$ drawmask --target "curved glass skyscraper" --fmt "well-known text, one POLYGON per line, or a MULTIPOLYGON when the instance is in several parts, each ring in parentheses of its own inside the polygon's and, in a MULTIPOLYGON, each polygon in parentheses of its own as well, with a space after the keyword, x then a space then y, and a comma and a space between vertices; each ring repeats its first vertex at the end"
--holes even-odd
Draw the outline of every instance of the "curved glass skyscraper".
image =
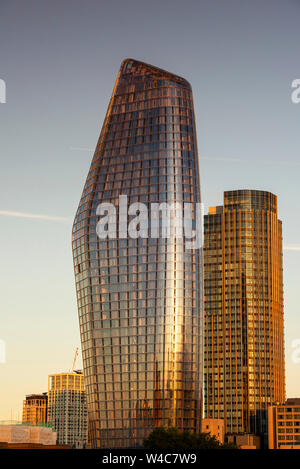
MULTIPOLYGON (((192 92, 189 83, 184 79, 155 67, 127 58, 121 66, 76 215, 73 228, 73 252, 85 381, 87 395, 90 439, 93 447, 119 448, 140 445, 155 426, 175 426, 183 430, 199 431, 201 426, 202 388, 202 293, 201 250, 196 247, 188 248, 184 237, 154 236, 150 228, 139 235, 131 236, 119 226, 131 220, 130 216, 118 220, 115 230, 106 237, 98 237, 99 204, 109 203, 119 210, 120 196, 125 196, 129 207, 138 202, 145 205, 178 203, 191 206, 191 228, 196 229, 196 207, 200 202, 199 172, 192 92)), ((177 221, 173 212, 171 219, 171 229, 177 221)), ((159 211, 157 222, 161 223, 163 212, 159 211)))

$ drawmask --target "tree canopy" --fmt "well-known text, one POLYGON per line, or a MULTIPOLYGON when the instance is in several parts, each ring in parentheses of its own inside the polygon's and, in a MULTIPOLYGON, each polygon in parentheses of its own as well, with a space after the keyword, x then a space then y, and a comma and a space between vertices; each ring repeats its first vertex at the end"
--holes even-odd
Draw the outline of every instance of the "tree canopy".
POLYGON ((170 428, 158 427, 152 431, 147 439, 145 439, 143 445, 145 449, 174 449, 178 450, 195 449, 239 449, 235 444, 227 443, 221 444, 214 435, 213 437, 208 433, 192 433, 185 431, 181 432, 176 428, 170 428))

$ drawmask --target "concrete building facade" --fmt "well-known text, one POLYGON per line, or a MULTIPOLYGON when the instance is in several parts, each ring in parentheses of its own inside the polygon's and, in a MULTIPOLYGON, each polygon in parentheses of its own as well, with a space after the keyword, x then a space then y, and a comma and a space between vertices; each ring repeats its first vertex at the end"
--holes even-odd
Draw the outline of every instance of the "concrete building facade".
POLYGON ((268 408, 268 439, 269 449, 300 449, 300 398, 288 398, 284 404, 276 403, 268 408))
POLYGON ((201 428, 201 432, 208 433, 210 433, 211 436, 215 436, 220 443, 223 444, 225 440, 224 420, 222 419, 209 419, 203 418, 202 421, 201 428))
POLYGON ((42 394, 35 394, 27 395, 25 400, 23 401, 23 405, 22 422, 27 424, 36 425, 43 424, 47 423, 47 403, 48 399, 47 397, 47 393, 42 394))
POLYGON ((74 371, 74 372, 55 374, 49 375, 48 382, 48 423, 51 424, 57 433, 57 443, 74 446, 79 445, 85 445, 87 441, 87 413, 86 396, 84 384, 84 377, 81 371, 74 371))
POLYGON ((56 445, 57 433, 51 427, 41 426, 34 426, 19 424, 21 425, 0 425, 0 442, 5 442, 11 444, 29 444, 52 445, 56 445))

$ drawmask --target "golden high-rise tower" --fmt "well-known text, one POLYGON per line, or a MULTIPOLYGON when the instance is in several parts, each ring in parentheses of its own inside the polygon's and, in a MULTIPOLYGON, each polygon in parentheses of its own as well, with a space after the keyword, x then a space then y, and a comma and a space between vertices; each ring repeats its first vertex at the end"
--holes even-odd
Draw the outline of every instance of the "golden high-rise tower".
POLYGON ((282 225, 277 214, 277 197, 269 192, 249 190, 239 190, 224 192, 224 205, 219 207, 209 207, 209 213, 204 218, 204 277, 205 355, 204 370, 205 394, 205 417, 210 418, 224 418, 226 433, 253 433, 265 435, 267 430, 267 408, 275 401, 283 402, 285 398, 284 335, 283 304, 282 251, 282 225))

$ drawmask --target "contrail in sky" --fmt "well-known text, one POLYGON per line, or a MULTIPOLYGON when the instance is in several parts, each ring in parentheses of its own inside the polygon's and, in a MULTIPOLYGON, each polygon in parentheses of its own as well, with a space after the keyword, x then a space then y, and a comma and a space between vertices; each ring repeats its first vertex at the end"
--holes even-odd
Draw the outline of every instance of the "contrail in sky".
MULTIPOLYGON (((3 210, 0 210, 0 216, 18 217, 21 218, 34 219, 51 221, 62 222, 68 222, 72 219, 65 217, 61 217, 48 215, 36 214, 20 212, 3 210)), ((283 245, 283 250, 288 251, 296 251, 300 252, 300 245, 285 245, 284 247, 283 245)))
POLYGON ((70 221, 70 219, 65 217, 61 217, 55 216, 36 214, 29 213, 10 211, 4 210, 0 210, 0 216, 18 217, 22 218, 35 219, 45 220, 52 221, 65 222, 70 221))
MULTIPOLYGON (((200 156, 199 159, 209 161, 220 161, 236 163, 251 163, 256 162, 257 164, 261 164, 274 166, 274 165, 294 167, 296 166, 300 166, 300 162, 286 161, 287 160, 278 161, 274 161, 270 159, 260 158, 262 159, 257 159, 257 158, 249 160, 249 159, 236 158, 232 157, 210 157, 200 156)), ((94 152, 96 148, 80 147, 70 147, 70 150, 94 152)))

